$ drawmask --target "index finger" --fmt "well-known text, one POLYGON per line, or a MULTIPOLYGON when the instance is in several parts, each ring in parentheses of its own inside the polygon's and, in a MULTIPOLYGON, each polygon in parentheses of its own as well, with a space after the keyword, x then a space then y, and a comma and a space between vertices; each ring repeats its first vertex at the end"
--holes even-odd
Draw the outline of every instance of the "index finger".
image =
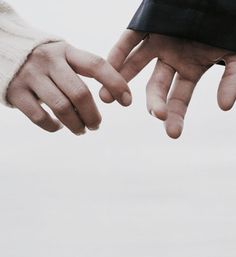
MULTIPOLYGON (((121 69, 125 61, 134 48, 142 41, 147 33, 139 32, 127 29, 121 36, 117 43, 114 46, 111 50, 109 55, 108 57, 108 61, 118 72, 121 69)), ((108 90, 104 87, 102 87, 100 91, 100 96, 103 101, 107 103, 111 103, 115 100, 108 90)))
POLYGON ((131 93, 127 83, 123 77, 106 61, 102 58, 90 53, 85 51, 79 50, 73 47, 67 49, 66 55, 67 61, 76 73, 89 77, 91 77, 95 79, 104 85, 104 86, 117 101, 124 106, 130 105, 132 101, 131 93))
POLYGON ((111 50, 109 55, 108 57, 108 61, 115 69, 119 71, 126 59, 134 48, 143 40, 146 33, 133 31, 128 29, 122 35, 118 41, 111 50))

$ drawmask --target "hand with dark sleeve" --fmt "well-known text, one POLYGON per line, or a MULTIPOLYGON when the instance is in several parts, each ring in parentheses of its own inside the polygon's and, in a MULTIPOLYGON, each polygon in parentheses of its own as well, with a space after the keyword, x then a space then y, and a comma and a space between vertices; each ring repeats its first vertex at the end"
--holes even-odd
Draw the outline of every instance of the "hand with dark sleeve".
MULTIPOLYGON (((194 1, 173 1, 175 0, 163 1, 148 0, 144 1, 125 32, 112 50, 109 56, 109 61, 121 74, 128 82, 132 79, 149 63, 157 57, 157 64, 147 86, 147 104, 148 110, 153 116, 165 121, 166 130, 168 135, 173 138, 177 138, 181 135, 183 128, 184 118, 194 90, 198 82, 204 73, 215 64, 220 62, 226 65, 224 74, 219 86, 218 97, 219 106, 224 110, 228 110, 233 107, 236 97, 236 56, 233 51, 236 51, 236 33, 228 23, 229 16, 232 22, 232 8, 234 8, 236 13, 236 4, 231 1, 194 1), (228 18, 220 24, 218 20, 220 16, 228 18)), ((106 102, 112 102, 113 99, 106 89, 103 88, 100 93, 101 98, 106 102)))
POLYGON ((127 84, 123 77, 103 58, 91 53, 76 48, 66 42, 59 37, 42 32, 36 29, 26 22, 4 1, 0 1, 0 102, 4 104, 18 109, 24 114, 34 123, 44 130, 51 132, 57 132, 63 125, 76 135, 81 135, 85 133, 87 127, 90 131, 98 129, 102 118, 91 92, 81 77, 86 77, 93 78, 105 86, 107 89, 121 105, 126 106, 131 105, 132 97, 127 84), (42 103, 46 104, 55 115, 52 115, 46 111, 42 103))

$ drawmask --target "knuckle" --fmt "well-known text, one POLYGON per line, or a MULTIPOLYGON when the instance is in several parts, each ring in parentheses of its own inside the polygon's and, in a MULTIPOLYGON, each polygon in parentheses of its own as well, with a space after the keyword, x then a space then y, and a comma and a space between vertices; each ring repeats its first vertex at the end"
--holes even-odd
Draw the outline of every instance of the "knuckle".
POLYGON ((24 91, 19 88, 12 86, 10 87, 9 87, 6 93, 6 101, 11 105, 16 106, 20 104, 21 103, 23 104, 25 101, 25 96, 24 91))
POLYGON ((65 41, 61 42, 61 43, 65 50, 65 53, 69 53, 74 47, 72 45, 65 41))
POLYGON ((176 106, 181 107, 187 108, 189 104, 189 101, 183 97, 172 97, 168 100, 171 102, 175 104, 176 106))
POLYGON ((66 48, 70 46, 69 45, 66 41, 61 41, 59 42, 54 43, 52 44, 56 45, 62 49, 64 50, 68 49, 66 48))
POLYGON ((64 78, 67 80, 69 80, 68 82, 70 82, 70 77, 68 75, 66 71, 65 73, 65 65, 63 61, 62 60, 58 60, 52 63, 54 64, 50 67, 50 71, 51 71, 56 74, 61 74, 63 77, 64 78))
POLYGON ((32 55, 35 57, 46 59, 49 59, 47 58, 51 57, 51 52, 46 44, 44 45, 42 45, 38 47, 33 51, 32 55))
POLYGON ((10 85, 13 85, 26 84, 32 80, 32 78, 34 82, 36 77, 37 78, 40 72, 39 71, 35 65, 35 63, 29 58, 26 62, 20 69, 16 74, 12 81, 11 81, 10 85))
POLYGON ((147 86, 147 89, 151 89, 155 90, 154 89, 159 92, 163 92, 162 93, 166 91, 167 91, 168 85, 165 78, 161 76, 160 77, 155 79, 151 81, 150 80, 147 86))
POLYGON ((30 55, 26 64, 30 64, 38 71, 42 71, 43 73, 47 73, 51 71, 57 71, 57 68, 61 73, 62 62, 65 57, 66 42, 58 42, 54 43, 50 43, 38 46, 39 47, 35 48, 31 55, 30 55))
POLYGON ((45 62, 53 61, 53 62, 63 55, 64 54, 67 46, 67 43, 63 41, 61 42, 57 42, 45 44, 43 44, 35 48, 31 55, 31 58, 35 58, 36 60, 47 61, 45 62))
POLYGON ((11 97, 18 93, 19 89, 19 85, 14 81, 12 81, 9 85, 7 89, 6 94, 7 97, 11 97))
POLYGON ((66 115, 71 109, 71 103, 69 101, 60 99, 60 100, 57 101, 54 106, 54 112, 55 112, 59 115, 66 115))
POLYGON ((88 89, 84 87, 81 87, 79 88, 72 93, 73 100, 76 102, 81 102, 89 99, 91 95, 89 90, 88 89))
POLYGON ((93 56, 90 61, 90 64, 91 66, 94 70, 95 72, 98 68, 99 69, 104 66, 106 62, 105 59, 104 59, 101 57, 97 56, 93 56))
POLYGON ((20 75, 21 75, 18 79, 21 81, 29 82, 33 80, 34 82, 36 77, 37 79, 38 74, 36 73, 38 73, 34 67, 31 63, 27 63, 29 64, 26 64, 20 75))

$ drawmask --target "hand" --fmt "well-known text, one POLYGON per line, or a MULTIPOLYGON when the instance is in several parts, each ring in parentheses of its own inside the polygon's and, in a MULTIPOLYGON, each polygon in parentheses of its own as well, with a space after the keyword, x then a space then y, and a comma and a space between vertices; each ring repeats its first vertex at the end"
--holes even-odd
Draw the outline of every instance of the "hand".
MULTIPOLYGON (((224 74, 219 87, 218 96, 218 102, 220 107, 224 110, 228 110, 232 108, 234 104, 236 96, 236 55, 226 50, 187 40, 156 34, 150 34, 145 37, 144 33, 127 30, 122 36, 111 52, 108 59, 115 69, 119 71, 124 78, 128 81, 132 80, 153 58, 158 58, 154 71, 147 85, 147 106, 148 110, 153 116, 165 121, 166 130, 168 135, 173 138, 177 138, 181 135, 183 128, 184 118, 194 90, 201 77, 208 69, 221 60, 225 62, 226 66, 224 74)), ((102 88, 100 92, 100 96, 103 101, 108 103, 113 101, 112 97, 106 89, 102 88)))
POLYGON ((75 134, 78 135, 85 133, 85 126, 92 130, 97 129, 101 121, 101 116, 97 108, 90 91, 86 85, 76 73, 85 76, 94 78, 105 86, 109 93, 115 99, 122 105, 127 106, 131 104, 131 98, 130 91, 126 82, 121 76, 111 65, 101 58, 87 52, 75 48, 64 42, 59 42, 55 43, 50 43, 42 45, 36 48, 10 84, 7 93, 7 99, 9 103, 20 110, 34 123, 43 129, 53 133, 62 127, 61 122, 75 134), (58 119, 58 120, 53 119, 40 105, 42 102, 48 105, 58 119))

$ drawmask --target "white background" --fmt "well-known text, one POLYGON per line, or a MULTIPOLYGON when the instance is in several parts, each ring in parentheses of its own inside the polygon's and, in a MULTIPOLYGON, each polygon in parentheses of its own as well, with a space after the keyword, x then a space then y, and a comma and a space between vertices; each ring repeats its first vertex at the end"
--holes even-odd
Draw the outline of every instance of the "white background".
MULTIPOLYGON (((47 134, 33 125, 18 110, 11 110, 4 107, 0 107, 1 145, 0 168, 0 256, 5 257, 193 257, 236 257, 236 171, 235 148, 236 130, 235 111, 224 113, 217 108, 216 95, 218 83, 223 71, 223 67, 215 67, 204 77, 196 90, 187 118, 184 133, 181 139, 174 141, 166 136, 162 124, 148 115, 145 105, 145 84, 153 69, 153 64, 131 83, 135 103, 128 110, 115 104, 109 106, 101 103, 97 97, 99 107, 103 115, 103 124, 99 132, 89 133, 85 137, 77 138, 65 130, 55 134, 47 134)), ((22 16, 39 28, 62 36, 78 47, 106 56, 109 50, 126 26, 140 3, 140 0, 124 1, 44 0, 38 1, 20 0, 10 0, 12 4, 22 16)), ((96 96, 100 85, 94 81, 86 80, 96 96)))

